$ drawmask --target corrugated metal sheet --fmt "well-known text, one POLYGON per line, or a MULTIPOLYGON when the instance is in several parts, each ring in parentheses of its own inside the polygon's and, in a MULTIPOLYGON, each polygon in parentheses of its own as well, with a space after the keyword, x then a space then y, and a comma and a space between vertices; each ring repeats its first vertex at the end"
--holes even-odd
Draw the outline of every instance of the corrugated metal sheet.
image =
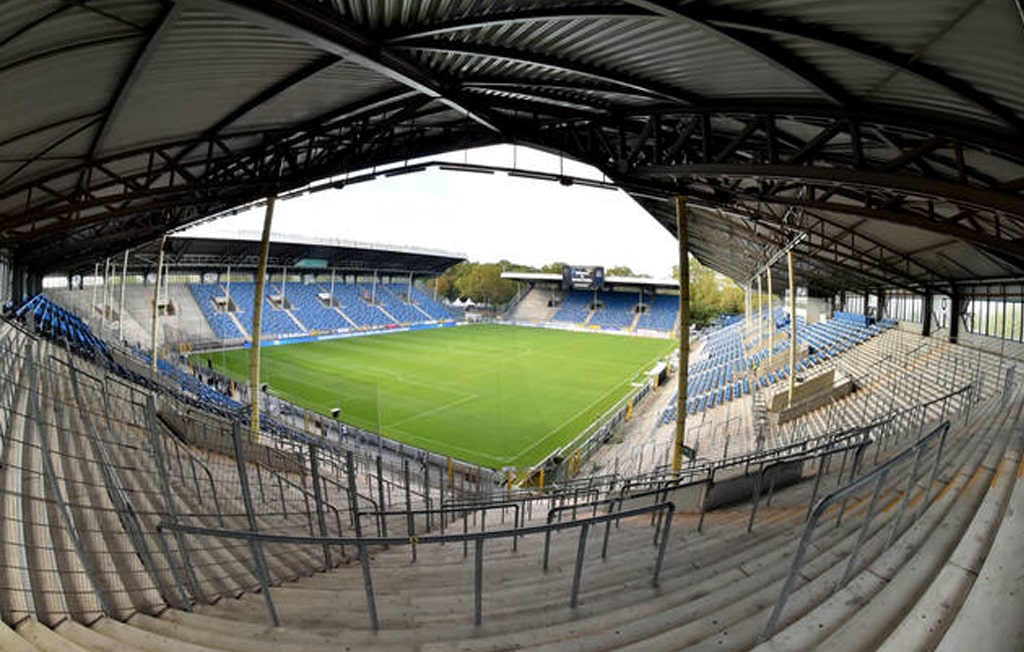
POLYGON ((921 54, 922 60, 935 65, 970 83, 979 90, 992 96, 1024 117, 1024 25, 1012 2, 1001 0, 987 0, 972 11, 921 54))
POLYGON ((284 77, 319 57, 321 53, 312 47, 281 36, 264 28, 245 24, 236 19, 198 9, 188 9, 176 22, 170 34, 157 45, 142 75, 124 101, 121 118, 111 131, 105 143, 105 151, 117 151, 138 144, 183 138, 199 133, 277 80, 284 77))
POLYGON ((277 126, 284 122, 304 122, 328 111, 355 104, 375 95, 391 90, 400 90, 404 87, 376 73, 367 70, 349 62, 341 61, 291 87, 253 110, 235 122, 227 131, 233 131, 277 126))
MULTIPOLYGON (((756 107, 764 101, 795 108, 778 108, 777 129, 796 140, 811 141, 831 118, 806 118, 800 107, 832 107, 834 101, 786 64, 743 44, 744 36, 768 41, 797 62, 806 64, 849 93, 870 116, 862 132, 866 161, 877 169, 930 134, 885 126, 891 110, 954 122, 968 135, 1020 134, 1013 123, 969 96, 974 91, 989 95, 1024 119, 1024 33, 1014 5, 1006 0, 721 0, 677 5, 683 10, 721 12, 706 26, 683 15, 636 15, 645 9, 612 0, 582 2, 531 0, 310 0, 309 7, 340 19, 410 65, 400 75, 418 80, 410 91, 451 92, 453 105, 468 97, 471 105, 514 124, 527 114, 538 123, 563 115, 626 112, 685 100, 756 107), (433 36, 387 43, 386 38, 455 21, 466 25, 433 36), (725 9, 743 10, 730 21, 720 17, 725 9), (781 17, 775 24, 758 17, 781 17)), ((0 0, 0 213, 20 219, 28 203, 18 184, 64 170, 47 187, 70 190, 110 108, 117 106, 96 157, 143 149, 141 153, 105 162, 112 174, 138 172, 150 159, 147 147, 164 147, 192 162, 205 152, 171 143, 197 138, 267 90, 325 56, 301 25, 280 29, 270 20, 258 27, 212 3, 179 3, 122 98, 115 91, 135 63, 148 30, 166 5, 156 0, 90 0, 87 4, 42 0, 0 0)), ((264 141, 262 130, 278 135, 326 112, 345 109, 379 93, 407 89, 384 73, 345 60, 293 84, 245 112, 221 131, 229 149, 241 152, 264 141)), ((742 278, 780 236, 739 217, 700 208, 694 211, 693 250, 716 268, 742 278)), ((968 143, 962 154, 974 189, 1024 177, 1024 160, 968 143)), ((945 237, 880 221, 829 214, 831 234, 849 228, 900 251, 945 237)), ((941 245, 919 261, 957 278, 1007 272, 976 248, 941 245)), ((435 101, 416 118, 415 128, 485 143, 499 138, 492 131, 468 131, 466 111, 435 101)), ((877 282, 826 260, 806 269, 824 284, 877 282)), ((928 152, 931 169, 954 179, 956 153, 948 142, 928 152)), ((744 121, 715 116, 716 148, 744 129, 744 121)), ((762 131, 755 131, 735 156, 761 156, 762 131)), ((840 132, 824 151, 848 157, 848 136, 840 132)), ((906 161, 897 173, 922 178, 929 168, 906 161)), ((670 207, 652 205, 658 219, 670 229, 674 221, 670 207)), ((380 160, 409 155, 377 142, 380 160)), ((938 201, 936 214, 954 216, 957 206, 938 201)), ((757 178, 740 180, 739 193, 756 190, 757 178)), ((697 178, 695 184, 711 193, 714 184, 697 178)), ((1005 234, 1022 227, 1006 219, 1005 234)), ((921 207, 921 198, 910 196, 902 200, 921 207)))
MULTIPOLYGON (((639 80, 649 80, 669 87, 712 97, 730 98, 750 94, 761 95, 774 94, 788 98, 814 98, 822 94, 758 55, 702 28, 658 17, 555 20, 487 27, 458 32, 441 40, 457 51, 460 45, 479 43, 523 53, 524 58, 543 57, 549 53, 569 65, 576 63, 608 72, 609 76, 617 75, 639 80)), ((493 62, 476 71, 501 74, 493 62)))
POLYGON ((113 72, 120 70, 125 60, 130 57, 136 46, 135 42, 127 41, 92 47, 75 52, 69 52, 57 57, 39 59, 0 73, 0 86, 3 96, 0 113, 0 143, 16 135, 83 114, 103 110, 116 86, 118 76, 113 72))
POLYGON ((871 41, 885 44, 900 52, 913 53, 953 21, 964 9, 977 0, 863 0, 830 2, 819 0, 718 0, 713 4, 740 8, 769 15, 796 19, 858 36, 871 41))

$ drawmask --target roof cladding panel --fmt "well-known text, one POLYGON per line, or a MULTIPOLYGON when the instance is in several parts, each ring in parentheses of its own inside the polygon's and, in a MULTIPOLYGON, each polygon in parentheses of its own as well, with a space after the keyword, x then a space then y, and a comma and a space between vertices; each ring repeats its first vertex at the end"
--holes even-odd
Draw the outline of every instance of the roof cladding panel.
POLYGON ((0 71, 0 85, 4 98, 0 111, 4 137, 0 137, 0 141, 78 116, 103 110, 116 86, 118 77, 125 61, 137 47, 137 41, 127 40, 76 49, 37 59, 0 71))
MULTIPOLYGON (((87 151, 98 127, 93 119, 65 125, 61 129, 44 132, 22 141, 19 148, 24 154, 12 153, 14 160, 7 159, 0 162, 0 179, 7 179, 11 182, 17 182, 26 178, 30 175, 44 175, 67 167, 69 163, 79 159, 82 151, 87 151)), ((4 205, 0 203, 0 211, 4 205)))
MULTIPOLYGON (((4 44, 0 50, 0 70, 17 65, 23 61, 51 58, 57 59, 68 54, 75 56, 89 56, 86 49, 93 45, 124 39, 142 38, 142 29, 86 10, 57 3, 57 8, 64 7, 59 11, 53 10, 42 12, 42 15, 19 15, 27 12, 13 11, 13 17, 4 12, 3 22, 10 27, 0 32, 0 41, 4 44)), ((39 3, 44 7, 50 3, 39 3)))
POLYGON ((558 60, 568 65, 579 64, 605 72, 610 76, 625 75, 632 79, 653 81, 679 91, 724 98, 769 95, 791 98, 821 98, 820 92, 751 51, 738 47, 728 39, 691 24, 651 17, 647 18, 589 18, 523 23, 511 28, 495 26, 459 31, 438 40, 457 51, 463 43, 471 53, 474 43, 506 49, 513 58, 517 52, 529 61, 532 54, 543 60, 545 53, 557 53, 558 60))
POLYGON ((921 60, 939 66, 968 81, 978 89, 995 97, 1018 112, 1024 115, 1024 40, 1019 38, 1024 31, 1024 16, 1016 16, 1009 0, 987 0, 975 8, 924 52, 921 60))
POLYGON ((849 92, 858 96, 869 93, 885 81, 893 73, 893 66, 869 57, 857 55, 847 50, 813 40, 790 35, 770 34, 771 40, 815 67, 833 79, 849 92))
POLYGON ((180 16, 167 36, 157 44, 140 77, 125 99, 122 119, 111 130, 104 144, 104 152, 119 151, 139 144, 186 138, 202 131, 277 80, 285 77, 322 55, 314 48, 224 15, 190 8, 180 16))
POLYGON ((691 250, 717 269, 743 280, 799 234, 800 270, 812 287, 932 287, 999 274, 1024 276, 1024 90, 1024 33, 1015 0, 709 0, 703 2, 624 0, 0 0, 0 93, 0 244, 30 269, 117 252, 213 212, 316 184, 321 177, 482 144, 516 142, 593 164, 643 203, 670 232, 675 227, 672 195, 685 195, 692 210, 691 250))
POLYGON ((354 104, 373 96, 389 90, 399 90, 402 86, 376 73, 367 70, 349 62, 341 61, 303 80, 273 97, 235 121, 225 132, 230 133, 236 130, 256 129, 278 126, 282 121, 293 122, 303 122, 334 109, 354 104))
POLYGON ((750 10, 766 15, 791 18, 880 42, 910 55, 957 19, 966 6, 975 0, 931 0, 919 3, 884 0, 862 0, 838 2, 824 2, 820 0, 718 0, 713 4, 750 10))
POLYGON ((894 106, 912 106, 924 111, 957 116, 961 119, 967 119, 991 123, 996 126, 1001 122, 983 108, 974 103, 955 94, 938 91, 936 85, 913 74, 905 72, 897 72, 887 79, 884 84, 866 95, 871 101, 894 106))

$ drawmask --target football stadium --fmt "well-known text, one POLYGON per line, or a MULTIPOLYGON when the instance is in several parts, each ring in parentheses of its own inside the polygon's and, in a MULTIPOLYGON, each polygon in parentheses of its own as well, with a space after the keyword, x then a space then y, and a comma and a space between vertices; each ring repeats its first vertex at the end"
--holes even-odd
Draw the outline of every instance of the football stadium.
MULTIPOLYGON (((1024 648, 1021 516, 1024 505, 1024 266, 1024 8, 1018 0, 866 2, 624 1, 5 0, 0 38, 0 465, 0 651, 541 650, 1014 650, 1024 648), (677 278, 654 278, 577 259, 536 270, 501 263, 507 298, 469 302, 444 288, 451 270, 475 266, 465 254, 416 242, 383 245, 288 229, 288 204, 406 177, 522 180, 524 187, 625 194, 678 244, 677 278), (216 237, 191 230, 245 212, 260 216, 263 230, 216 237), (722 294, 730 282, 742 297, 727 315, 696 311, 705 293, 722 294), (470 159, 470 152, 511 147, 512 164, 470 159), (531 165, 526 151, 554 156, 558 171, 531 165)), ((622 232, 597 235, 623 248, 622 232)))

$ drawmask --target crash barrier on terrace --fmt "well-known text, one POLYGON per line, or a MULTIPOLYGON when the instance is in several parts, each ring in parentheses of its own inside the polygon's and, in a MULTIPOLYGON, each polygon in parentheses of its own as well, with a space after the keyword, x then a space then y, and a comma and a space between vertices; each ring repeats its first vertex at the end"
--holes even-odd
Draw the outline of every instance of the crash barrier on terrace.
MULTIPOLYGON (((417 537, 369 537, 359 536, 343 538, 292 536, 260 533, 252 530, 224 530, 191 526, 170 522, 160 523, 159 531, 233 540, 246 541, 253 550, 253 560, 259 560, 263 544, 275 543, 312 546, 351 546, 357 548, 359 561, 362 567, 368 617, 372 630, 381 629, 374 596, 372 572, 367 548, 371 546, 411 546, 414 561, 416 546, 472 542, 474 549, 473 591, 474 597, 473 623, 479 626, 483 620, 482 607, 484 546, 486 541, 513 539, 513 548, 520 538, 533 535, 549 537, 552 532, 577 529, 579 534, 569 606, 574 609, 577 605, 583 575, 586 544, 590 529, 595 526, 605 525, 606 541, 612 522, 620 519, 651 514, 664 514, 657 519, 662 524, 656 533, 656 557, 651 584, 657 588, 675 507, 670 502, 628 510, 612 514, 600 515, 563 522, 556 521, 541 525, 491 531, 417 537)), ((262 586, 270 619, 276 627, 281 623, 273 604, 269 581, 262 586)), ((547 571, 547 556, 544 557, 543 571, 547 571)), ((607 551, 606 543, 603 552, 607 551)))
POLYGON ((800 571, 809 547, 813 542, 819 527, 827 527, 821 522, 829 511, 835 514, 834 527, 840 527, 845 511, 845 504, 866 493, 871 496, 855 542, 847 556, 845 568, 835 588, 843 588, 853 575, 861 552, 880 507, 879 502, 884 490, 897 491, 902 487, 897 510, 881 548, 885 549, 892 545, 901 533, 912 525, 929 505, 929 500, 942 459, 950 423, 945 421, 928 434, 880 466, 854 480, 845 486, 825 497, 814 505, 780 595, 761 635, 761 640, 767 640, 774 632, 800 571), (924 477, 928 478, 920 488, 918 484, 924 477), (910 507, 913 500, 917 508, 910 507), (907 519, 908 509, 911 513, 907 519))
POLYGON ((955 417, 967 421, 970 417, 972 405, 980 399, 974 385, 967 386, 913 407, 892 411, 862 426, 844 429, 777 448, 765 450, 716 461, 704 460, 688 464, 676 473, 669 471, 654 472, 623 479, 613 500, 620 506, 631 500, 649 498, 656 501, 672 500, 680 511, 693 511, 699 513, 698 529, 702 529, 707 512, 721 506, 750 501, 748 530, 752 530, 763 495, 770 502, 775 489, 806 480, 814 480, 809 500, 812 504, 824 487, 822 479, 831 478, 836 487, 858 476, 863 469, 875 466, 889 454, 922 435, 931 424, 955 417))

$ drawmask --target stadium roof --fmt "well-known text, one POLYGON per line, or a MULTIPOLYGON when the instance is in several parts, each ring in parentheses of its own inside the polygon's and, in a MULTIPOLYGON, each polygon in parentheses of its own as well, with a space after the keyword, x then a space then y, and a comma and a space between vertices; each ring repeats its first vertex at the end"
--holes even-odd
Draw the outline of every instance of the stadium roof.
MULTIPOLYGON (((465 255, 386 245, 379 245, 283 236, 272 238, 268 261, 268 269, 277 272, 284 266, 295 272, 304 271, 314 272, 330 270, 406 274, 438 275, 452 265, 465 260, 465 255)), ((236 239, 200 238, 177 236, 168 238, 165 247, 165 263, 172 268, 204 271, 222 270, 229 266, 239 269, 256 269, 258 262, 261 242, 259 233, 245 234, 236 239)), ((132 251, 128 267, 147 272, 155 268, 159 250, 159 241, 148 243, 132 251)), ((73 271, 79 272, 92 272, 91 266, 73 271)))
MULTIPOLYGON (((607 286, 627 286, 674 289, 678 292, 679 282, 675 279, 658 279, 643 277, 606 276, 603 283, 607 286)), ((554 273, 522 272, 503 272, 500 277, 511 280, 533 283, 546 283, 561 284, 564 276, 554 273)))
POLYGON ((523 1, 501 0, 74 0, 0 0, 0 243, 22 268, 38 272, 96 260, 209 214, 330 176, 465 147, 503 142, 535 146, 593 164, 640 201, 668 230, 675 230, 671 195, 685 194, 690 206, 690 250, 704 263, 742 282, 789 245, 796 253, 799 279, 816 291, 881 287, 949 289, 950 284, 1024 277, 1024 14, 1020 0, 813 0, 680 2, 649 0, 523 1))

